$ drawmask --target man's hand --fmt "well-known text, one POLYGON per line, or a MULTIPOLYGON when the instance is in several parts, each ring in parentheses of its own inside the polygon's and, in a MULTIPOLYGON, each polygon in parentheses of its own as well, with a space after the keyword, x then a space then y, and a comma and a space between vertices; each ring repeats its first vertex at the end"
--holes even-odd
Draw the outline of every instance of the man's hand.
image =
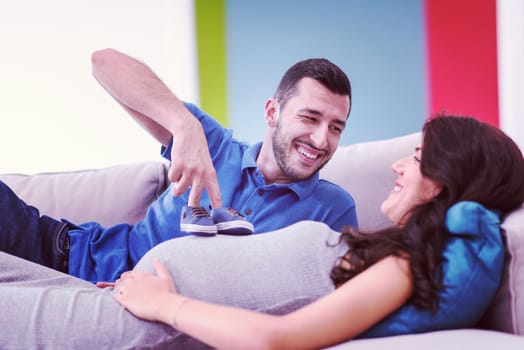
POLYGON ((210 156, 206 139, 201 125, 154 72, 142 62, 132 57, 113 49, 97 50, 92 56, 93 73, 98 82, 114 97, 138 123, 162 144, 166 145, 173 136, 172 163, 168 175, 169 180, 175 183, 173 194, 178 197, 190 187, 191 189, 188 201, 189 206, 199 206, 202 190, 206 189, 213 207, 222 207, 221 197, 215 171, 210 156))
POLYGON ((212 162, 207 143, 201 124, 194 117, 189 118, 183 128, 183 132, 176 133, 173 137, 173 143, 171 153, 171 165, 168 174, 168 179, 176 185, 173 188, 173 193, 176 197, 180 195, 190 188, 190 192, 188 202, 188 206, 200 206, 200 202, 202 190, 205 189, 210 199, 213 208, 217 208, 222 206, 221 196, 215 169, 212 162))

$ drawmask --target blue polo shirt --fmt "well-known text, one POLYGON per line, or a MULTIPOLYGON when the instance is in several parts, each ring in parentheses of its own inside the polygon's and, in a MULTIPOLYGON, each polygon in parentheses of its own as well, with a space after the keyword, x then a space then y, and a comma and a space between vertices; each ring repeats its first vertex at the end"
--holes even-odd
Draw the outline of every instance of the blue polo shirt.
MULTIPOLYGON (((289 184, 266 184, 263 176, 256 165, 256 159, 261 148, 261 143, 250 146, 234 139, 231 130, 223 128, 218 122, 194 105, 186 104, 191 113, 201 122, 206 136, 212 160, 216 170, 222 197, 223 206, 237 209, 255 226, 255 233, 272 231, 303 220, 312 220, 326 223, 335 230, 340 230, 343 225, 358 226, 355 206, 352 196, 335 184, 319 179, 318 172, 308 179, 289 184)), ((186 235, 180 229, 180 210, 188 201, 189 191, 178 197, 173 197, 171 185, 149 208, 143 220, 133 225, 121 224, 106 228, 94 222, 88 222, 69 232, 70 242, 69 274, 91 281, 112 281, 119 277, 122 272, 132 269, 141 257, 154 246, 166 240, 186 235)), ((162 149, 162 154, 165 158, 170 159, 172 143, 167 147, 162 149)), ((207 207, 211 204, 205 191, 201 198, 201 205, 207 207)))

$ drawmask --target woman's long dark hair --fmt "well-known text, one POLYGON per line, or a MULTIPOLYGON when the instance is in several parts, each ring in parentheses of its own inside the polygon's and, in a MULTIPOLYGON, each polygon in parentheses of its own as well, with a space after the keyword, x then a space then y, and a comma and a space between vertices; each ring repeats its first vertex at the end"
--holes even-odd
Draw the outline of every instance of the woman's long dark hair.
POLYGON ((350 228, 344 228, 341 238, 351 247, 349 252, 343 259, 346 263, 337 265, 332 269, 331 278, 337 286, 351 278, 386 256, 392 255, 409 257, 411 271, 414 283, 414 291, 409 302, 418 308, 437 312, 439 305, 438 293, 444 288, 442 281, 442 254, 448 238, 448 232, 445 226, 446 211, 455 203, 466 200, 478 202, 488 209, 499 210, 504 214, 521 206, 524 200, 524 160, 520 149, 510 138, 497 128, 469 117, 442 115, 431 117, 424 125, 423 130, 422 158, 420 165, 422 175, 438 183, 442 188, 439 194, 428 202, 416 206, 410 210, 405 224, 401 227, 392 227, 373 233, 362 233, 350 228))

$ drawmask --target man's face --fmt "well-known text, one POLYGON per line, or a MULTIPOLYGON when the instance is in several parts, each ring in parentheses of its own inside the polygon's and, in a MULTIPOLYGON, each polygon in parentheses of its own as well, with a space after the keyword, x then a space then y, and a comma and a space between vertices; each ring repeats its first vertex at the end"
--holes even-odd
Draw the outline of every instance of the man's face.
POLYGON ((332 93, 320 83, 310 78, 304 78, 298 84, 297 94, 290 98, 283 108, 275 100, 274 119, 274 128, 272 136, 272 144, 275 160, 280 172, 277 182, 291 182, 308 178, 325 165, 336 150, 342 131, 344 130, 349 109, 349 96, 343 96, 332 93))

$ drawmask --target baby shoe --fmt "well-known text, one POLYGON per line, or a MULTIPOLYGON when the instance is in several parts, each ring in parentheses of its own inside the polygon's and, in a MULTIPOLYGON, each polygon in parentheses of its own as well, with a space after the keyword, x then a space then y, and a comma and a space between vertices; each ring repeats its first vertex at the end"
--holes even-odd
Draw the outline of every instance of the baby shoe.
POLYGON ((191 234, 202 236, 213 236, 217 234, 217 228, 206 209, 203 207, 199 207, 183 206, 181 212, 181 216, 180 227, 181 231, 191 234))
POLYGON ((253 233, 254 229, 253 223, 248 222, 246 218, 233 208, 215 208, 211 210, 211 217, 216 226, 217 232, 218 234, 237 235, 248 235, 253 233))

